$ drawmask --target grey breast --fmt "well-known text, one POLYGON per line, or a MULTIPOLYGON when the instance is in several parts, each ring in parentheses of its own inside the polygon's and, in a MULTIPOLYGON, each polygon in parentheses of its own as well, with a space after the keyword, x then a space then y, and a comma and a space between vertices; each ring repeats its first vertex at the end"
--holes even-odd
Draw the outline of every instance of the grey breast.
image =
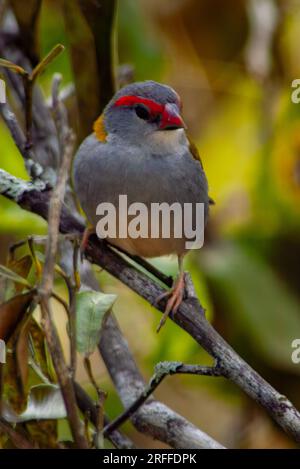
POLYGON ((91 223, 95 226, 97 222, 96 209, 100 203, 109 202, 118 208, 119 194, 127 194, 128 203, 141 202, 149 207, 152 202, 171 204, 175 202, 186 203, 205 203, 205 216, 207 220, 209 204, 207 180, 199 162, 194 159, 190 153, 181 155, 172 154, 158 155, 149 153, 142 154, 138 147, 125 148, 121 145, 112 145, 108 143, 100 143, 93 134, 85 140, 78 151, 74 164, 74 181, 75 189, 82 207, 91 223))

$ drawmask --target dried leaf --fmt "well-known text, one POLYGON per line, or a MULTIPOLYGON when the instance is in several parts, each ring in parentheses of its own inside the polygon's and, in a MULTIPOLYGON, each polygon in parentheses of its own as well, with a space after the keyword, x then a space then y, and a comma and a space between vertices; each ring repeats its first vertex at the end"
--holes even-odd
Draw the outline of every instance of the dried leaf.
POLYGON ((17 369, 18 377, 22 392, 25 395, 28 381, 28 355, 29 341, 30 319, 24 325, 21 330, 16 343, 15 349, 17 369))
POLYGON ((35 290, 31 290, 23 294, 17 295, 8 301, 0 305, 0 338, 7 342, 12 335, 17 325, 20 321, 26 311, 32 300, 35 294, 35 290))
POLYGON ((102 111, 100 104, 100 89, 98 79, 94 40, 86 21, 82 14, 77 0, 64 0, 64 13, 67 36, 68 36, 74 79, 78 109, 80 110, 78 117, 80 126, 77 132, 81 140, 90 133, 94 122, 102 111))
POLYGON ((6 446, 8 438, 8 435, 0 429, 0 449, 4 449, 6 446))
POLYGON ((24 286, 27 288, 32 288, 32 287, 28 281, 17 273, 7 267, 0 265, 0 276, 10 280, 17 284, 19 284, 24 286))
MULTIPOLYGON (((10 262, 8 266, 10 270, 11 270, 21 277, 25 279, 27 279, 28 276, 32 265, 32 259, 30 255, 26 255, 21 258, 17 260, 10 262)), ((15 288, 16 292, 19 292, 23 290, 24 286, 25 285, 19 284, 17 284, 15 288)))
POLYGON ((71 58, 79 112, 78 116, 80 127, 78 133, 80 141, 90 133, 94 122, 101 114, 104 107, 114 94, 113 59, 113 25, 116 4, 115 0, 64 0, 64 10, 66 29, 70 46, 71 58))
POLYGON ((17 361, 16 358, 16 354, 10 350, 10 342, 8 345, 8 351, 6 355, 6 362, 3 366, 2 387, 2 413, 7 405, 17 414, 22 413, 26 409, 28 396, 24 393, 19 381, 17 361))
POLYGON ((26 428, 31 437, 34 442, 38 444, 39 448, 45 449, 50 448, 57 448, 58 438, 58 424, 57 420, 42 420, 38 421, 31 421, 26 424, 26 428))
POLYGON ((81 353, 87 356, 92 353, 99 342, 103 323, 106 316, 116 299, 116 295, 103 293, 94 291, 85 291, 77 293, 76 298, 76 320, 77 342, 77 350, 81 353))
POLYGON ((56 376, 51 358, 49 355, 46 342, 45 335, 42 329, 35 319, 32 317, 29 333, 32 353, 35 364, 39 367, 42 373, 48 380, 52 382, 56 382, 56 376))

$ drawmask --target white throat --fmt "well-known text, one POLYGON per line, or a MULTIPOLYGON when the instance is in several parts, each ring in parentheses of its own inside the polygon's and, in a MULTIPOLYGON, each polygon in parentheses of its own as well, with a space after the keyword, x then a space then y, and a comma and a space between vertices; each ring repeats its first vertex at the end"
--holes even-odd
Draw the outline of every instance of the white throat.
POLYGON ((145 144, 151 146, 151 150, 157 152, 173 152, 180 153, 186 151, 187 144, 187 140, 186 135, 184 129, 178 129, 174 130, 165 130, 157 131, 148 136, 145 140, 145 144))
MULTIPOLYGON (((130 144, 134 147, 138 148, 140 153, 141 148, 145 154, 150 153, 162 154, 169 153, 184 154, 189 146, 187 138, 184 129, 178 129, 174 130, 165 130, 152 132, 152 133, 147 135, 142 139, 130 144)), ((116 134, 108 134, 106 141, 113 144, 119 144, 124 145, 124 140, 116 134)))

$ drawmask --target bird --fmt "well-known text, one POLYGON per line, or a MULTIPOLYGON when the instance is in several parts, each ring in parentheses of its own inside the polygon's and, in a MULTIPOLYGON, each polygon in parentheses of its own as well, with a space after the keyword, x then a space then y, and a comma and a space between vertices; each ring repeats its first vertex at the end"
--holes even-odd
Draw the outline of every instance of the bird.
MULTIPOLYGON (((88 230, 94 231, 97 223, 97 205, 108 202, 117 207, 119 194, 127 194, 128 204, 139 202, 150 208, 152 203, 189 203, 193 204, 200 203, 204 205, 204 221, 206 225, 209 213, 209 207, 213 202, 208 193, 208 183, 198 151, 188 136, 182 114, 182 102, 178 93, 172 87, 150 80, 128 84, 117 91, 93 126, 93 131, 81 144, 75 156, 73 166, 73 182, 76 195, 89 224, 88 230)), ((188 251, 185 237, 175 238, 173 230, 169 239, 161 236, 156 238, 130 237, 116 237, 107 239, 112 245, 132 255, 148 258, 174 254, 178 259, 178 274, 170 290, 157 299, 158 304, 163 297, 167 298, 165 311, 157 329, 159 331, 170 314, 175 314, 185 296, 185 277, 183 261, 188 251)))

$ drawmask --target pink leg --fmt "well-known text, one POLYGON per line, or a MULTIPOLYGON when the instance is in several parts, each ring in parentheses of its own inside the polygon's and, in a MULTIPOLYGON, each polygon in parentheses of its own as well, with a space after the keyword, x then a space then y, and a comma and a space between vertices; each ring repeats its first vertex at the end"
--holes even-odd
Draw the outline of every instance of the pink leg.
POLYGON ((86 227, 83 233, 80 245, 80 252, 81 260, 83 260, 84 253, 88 244, 90 236, 94 233, 95 233, 95 230, 91 227, 86 227))
POLYGON ((179 256, 179 271, 180 269, 179 275, 172 288, 170 291, 160 295, 156 301, 158 304, 164 297, 169 297, 166 306, 163 316, 161 319, 157 329, 158 333, 162 327, 165 323, 170 313, 176 314, 177 311, 183 299, 185 290, 185 278, 183 268, 183 258, 179 256))

